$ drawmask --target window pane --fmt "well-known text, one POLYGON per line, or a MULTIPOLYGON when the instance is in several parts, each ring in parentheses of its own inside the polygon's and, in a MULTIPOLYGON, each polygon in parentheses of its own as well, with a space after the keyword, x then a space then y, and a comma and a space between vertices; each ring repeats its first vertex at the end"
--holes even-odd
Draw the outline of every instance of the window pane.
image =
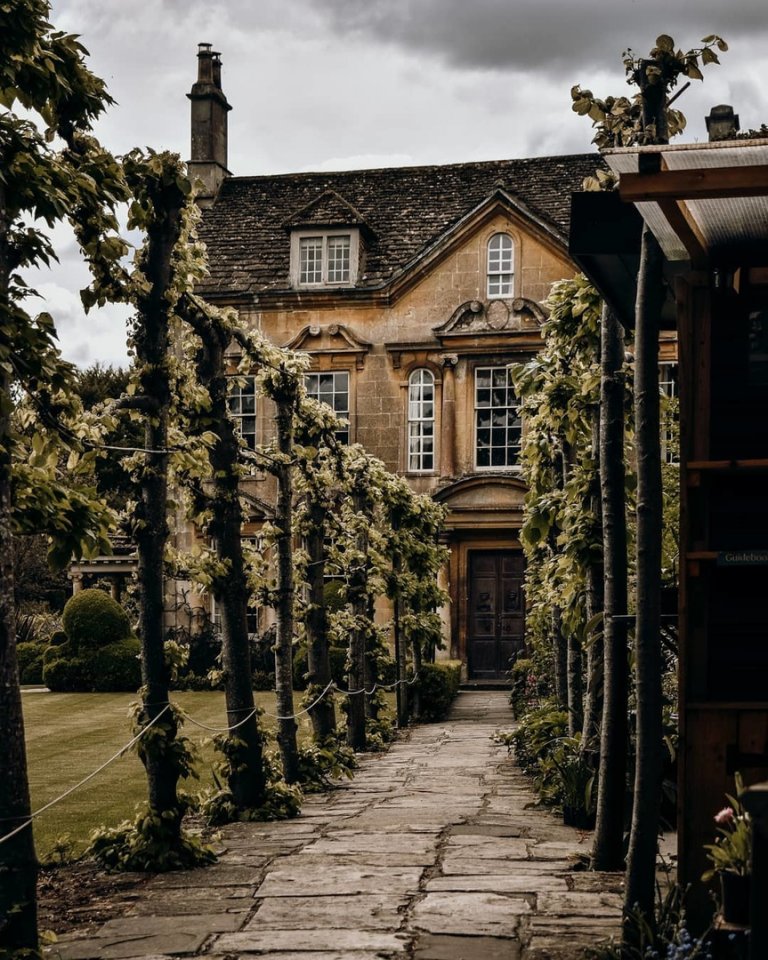
MULTIPOLYGON (((340 418, 349 419, 349 372, 329 372, 327 373, 310 373, 305 375, 305 385, 309 396, 314 399, 327 404, 340 418)), ((346 445, 349 441, 349 431, 346 427, 336 433, 337 439, 346 445)))
POLYGON ((348 282, 350 269, 350 236, 332 236, 327 239, 327 255, 328 261, 327 282, 332 283, 348 282))
POLYGON ((488 243, 487 256, 487 296, 492 297, 509 297, 513 295, 513 245, 512 240, 508 235, 499 233, 494 235, 488 243))
POLYGON ((408 431, 408 470, 412 472, 426 472, 434 469, 434 377, 430 370, 420 369, 412 372, 409 378, 408 431))
POLYGON ((255 449, 256 443, 256 386, 254 377, 245 377, 241 383, 230 382, 229 388, 228 405, 229 412, 235 423, 235 427, 248 449, 255 449))
POLYGON ((489 368, 478 368, 475 372, 475 423, 476 467, 481 468, 507 468, 517 464, 520 447, 520 424, 519 407, 508 366, 489 368))
POLYGON ((311 238, 301 238, 300 243, 300 283, 307 284, 322 283, 322 237, 313 237, 311 238))

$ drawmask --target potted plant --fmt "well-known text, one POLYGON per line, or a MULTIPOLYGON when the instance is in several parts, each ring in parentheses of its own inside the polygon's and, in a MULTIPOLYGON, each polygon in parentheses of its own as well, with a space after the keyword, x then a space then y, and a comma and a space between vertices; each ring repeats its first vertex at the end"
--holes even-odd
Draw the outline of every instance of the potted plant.
POLYGON ((749 815, 744 809, 740 799, 744 789, 742 776, 735 773, 736 798, 726 794, 729 804, 716 814, 714 818, 718 835, 713 843, 704 846, 712 867, 701 876, 705 882, 718 875, 721 886, 721 913, 724 921, 748 927, 750 921, 749 913, 752 847, 752 829, 749 815))

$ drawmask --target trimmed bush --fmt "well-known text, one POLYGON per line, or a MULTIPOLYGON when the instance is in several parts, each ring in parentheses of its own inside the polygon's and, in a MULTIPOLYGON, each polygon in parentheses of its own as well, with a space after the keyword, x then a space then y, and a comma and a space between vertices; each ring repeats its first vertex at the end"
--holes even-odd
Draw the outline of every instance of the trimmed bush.
POLYGON ((461 675, 461 663, 457 661, 439 661, 433 664, 429 663, 423 663, 418 683, 420 691, 421 708, 420 721, 431 722, 442 720, 447 714, 449 709, 459 690, 461 675))
POLYGON ((70 659, 76 657, 76 652, 74 648, 67 640, 58 645, 50 645, 44 649, 42 660, 44 666, 56 660, 63 659, 70 659))
POLYGON ((75 657, 67 659, 54 659, 44 665, 43 672, 43 682, 53 692, 89 692, 90 688, 87 673, 87 663, 83 658, 75 657))
POLYGON ((70 642, 77 651, 102 647, 124 640, 131 636, 131 626, 128 616, 121 606, 106 593, 97 589, 85 589, 72 597, 65 605, 62 616, 63 628, 70 642))
POLYGON ((91 689, 97 692, 135 692, 141 684, 140 643, 137 638, 128 638, 118 642, 102 647, 91 654, 88 659, 88 669, 92 684, 91 689))
POLYGON ((37 642, 19 642, 16 647, 20 680, 20 684, 39 684, 43 682, 43 656, 46 649, 45 645, 37 642))
POLYGON ((103 647, 84 656, 56 656, 64 647, 47 648, 46 655, 53 652, 54 656, 47 660, 43 669, 43 681, 53 692, 135 692, 141 684, 141 673, 139 657, 140 644, 137 638, 129 638, 103 647))

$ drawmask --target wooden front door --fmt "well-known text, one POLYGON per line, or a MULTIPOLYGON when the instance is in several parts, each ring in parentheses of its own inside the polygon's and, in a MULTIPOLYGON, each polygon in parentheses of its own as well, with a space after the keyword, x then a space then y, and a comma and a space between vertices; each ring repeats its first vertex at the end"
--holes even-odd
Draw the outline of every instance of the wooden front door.
POLYGON ((521 553, 509 551, 484 551, 469 553, 469 607, 467 621, 468 678, 482 680, 505 680, 512 661, 524 649, 524 610, 523 585, 524 559, 521 553))

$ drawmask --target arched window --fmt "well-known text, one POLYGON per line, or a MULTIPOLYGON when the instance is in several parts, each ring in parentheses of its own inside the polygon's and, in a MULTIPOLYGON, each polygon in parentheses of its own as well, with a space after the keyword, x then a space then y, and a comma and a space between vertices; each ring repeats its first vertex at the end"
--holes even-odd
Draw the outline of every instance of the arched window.
POLYGON ((513 240, 505 233, 496 233, 489 239, 487 251, 487 298, 501 298, 513 296, 513 240))
POLYGON ((409 378, 408 403, 408 472, 430 472, 434 470, 435 460, 435 383, 434 376, 430 370, 422 368, 413 371, 409 378))

